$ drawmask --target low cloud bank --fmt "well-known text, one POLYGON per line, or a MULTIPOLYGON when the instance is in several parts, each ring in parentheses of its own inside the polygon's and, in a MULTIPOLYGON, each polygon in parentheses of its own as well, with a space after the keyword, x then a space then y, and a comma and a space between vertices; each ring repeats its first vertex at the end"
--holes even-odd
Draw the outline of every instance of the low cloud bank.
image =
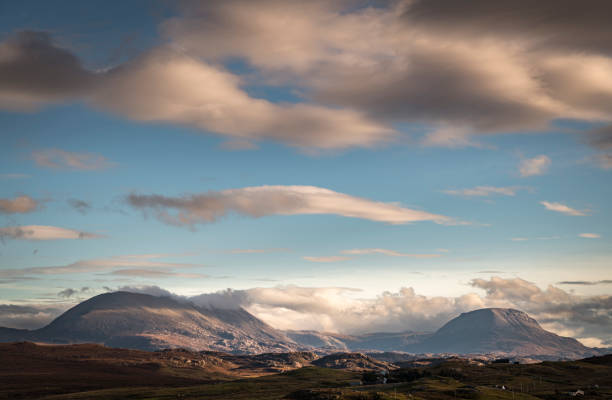
POLYGON ((504 279, 496 276, 489 279, 474 279, 469 284, 477 291, 456 297, 432 296, 419 295, 413 288, 405 287, 396 292, 384 292, 372 299, 358 298, 359 289, 336 287, 314 287, 282 286, 270 288, 255 288, 244 290, 228 290, 188 297, 177 296, 159 287, 121 288, 125 290, 160 295, 172 296, 183 301, 189 301, 201 306, 233 309, 242 307, 278 329, 313 329, 323 331, 347 333, 360 333, 382 331, 433 331, 461 313, 485 307, 503 307, 519 309, 528 313, 539 321, 545 329, 564 335, 578 338, 591 345, 612 346, 612 296, 580 296, 551 285, 543 289, 532 283, 519 278, 504 279))

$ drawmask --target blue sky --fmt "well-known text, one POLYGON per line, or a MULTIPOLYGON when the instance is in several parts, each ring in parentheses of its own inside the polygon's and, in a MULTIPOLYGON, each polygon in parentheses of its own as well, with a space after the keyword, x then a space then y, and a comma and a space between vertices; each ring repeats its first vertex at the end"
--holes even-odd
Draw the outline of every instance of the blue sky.
MULTIPOLYGON (((151 6, 149 1, 105 4, 60 2, 3 3, 1 38, 6 48, 27 53, 22 30, 45 32, 49 55, 60 49, 81 60, 81 68, 94 79, 118 79, 77 89, 54 88, 54 93, 23 84, 23 90, 0 81, 0 199, 6 200, 1 218, 4 235, 0 246, 0 270, 26 270, 29 268, 65 266, 89 259, 89 265, 77 273, 24 272, 18 280, 6 274, 1 284, 0 303, 76 302, 76 298, 57 298, 62 289, 88 287, 83 296, 123 286, 157 285, 184 295, 254 287, 353 287, 362 290, 351 297, 374 298, 384 291, 398 292, 404 286, 426 296, 460 296, 474 291, 486 297, 483 287, 472 279, 522 279, 544 290, 553 284, 569 296, 609 296, 612 209, 611 169, 599 161, 607 148, 590 144, 585 133, 610 122, 607 115, 593 115, 584 104, 573 108, 570 94, 564 107, 536 105, 533 112, 546 116, 508 124, 505 111, 491 116, 493 122, 478 122, 491 110, 465 109, 461 103, 424 111, 424 106, 407 102, 405 115, 388 114, 366 101, 342 97, 345 91, 358 90, 331 85, 331 90, 319 80, 340 73, 333 68, 336 57, 324 53, 306 67, 292 52, 272 66, 251 52, 252 44, 238 46, 231 30, 209 32, 202 21, 193 27, 193 18, 214 19, 218 12, 239 12, 246 5, 234 4, 235 9, 209 10, 210 15, 190 8, 151 6), (238 206, 210 224, 196 215, 199 209, 172 207, 147 197, 148 205, 137 206, 127 198, 130 194, 155 195, 181 202, 187 195, 221 195, 226 190, 265 186, 314 186, 376 203, 389 204, 452 218, 453 224, 437 223, 431 220, 389 224, 369 217, 355 218, 333 212, 324 214, 273 209, 256 218, 238 206), (159 99, 178 87, 165 107, 181 95, 180 83, 171 79, 188 79, 189 64, 210 79, 239 79, 245 97, 229 84, 217 96, 221 105, 225 96, 236 96, 238 104, 250 104, 257 110, 259 100, 266 100, 261 112, 283 121, 251 128, 261 121, 241 106, 232 108, 230 122, 202 120, 197 114, 169 114, 158 103, 142 111, 164 80, 172 89, 159 89, 159 99), (351 126, 335 126, 347 137, 340 146, 329 141, 335 129, 324 132, 320 142, 303 127, 319 116, 350 110, 351 126), (13 234, 6 228, 47 225, 96 235, 93 239, 37 240, 13 234), (146 82, 149 60, 174 59, 165 47, 180 48, 178 74, 146 82), (190 224, 167 224, 156 213, 184 213, 190 218, 190 224), (159 255, 126 267, 115 259, 129 255, 159 255), (14 201, 22 195, 34 200, 37 207, 15 212, 14 201), (152 275, 152 260, 170 263, 160 269, 169 275, 152 275), (218 33, 220 38, 193 43, 193 30, 201 37, 218 33), (437 132, 450 131, 454 145, 439 140, 437 132), (216 44, 236 48, 227 54, 210 50, 216 44), (304 115, 290 104, 319 107, 304 115), (27 102, 11 105, 10 99, 27 92, 27 102), (392 135, 392 140, 376 140, 374 129, 392 135), (521 169, 538 159, 547 161, 522 174, 521 169), (305 118, 302 126, 292 126, 286 119, 305 118), (68 159, 82 154, 82 163, 75 166, 68 159), (457 192, 480 187, 481 195, 457 192), (138 269, 129 275, 112 274, 125 269, 138 269), (69 205, 77 199, 85 205, 79 209, 69 205), (556 209, 547 209, 541 202, 556 203, 556 209), (360 256, 346 251, 370 249, 360 256), (142 85, 143 94, 126 85, 142 85), (364 127, 359 141, 353 132, 364 127), (562 284, 562 280, 594 284, 562 284)), ((198 100, 201 92, 213 91, 198 80, 186 95, 196 101, 216 101, 216 95, 198 100)), ((341 18, 334 9, 310 8, 302 18, 315 20, 325 13, 341 18)), ((389 18, 386 8, 361 16, 364 7, 344 15, 359 14, 359 18, 389 18)), ((354 57, 377 60, 369 50, 339 49, 354 57)), ((42 62, 33 66, 42 71, 51 64, 42 62)), ((432 84, 431 90, 442 92, 446 89, 432 84)), ((312 126, 327 126, 326 121, 315 121, 312 126)), ((485 96, 503 96, 496 89, 485 96)), ((304 33, 295 34, 296 47, 304 33)), ((352 21, 343 21, 351 34, 352 21)), ((312 42, 325 40, 313 34, 312 42)))

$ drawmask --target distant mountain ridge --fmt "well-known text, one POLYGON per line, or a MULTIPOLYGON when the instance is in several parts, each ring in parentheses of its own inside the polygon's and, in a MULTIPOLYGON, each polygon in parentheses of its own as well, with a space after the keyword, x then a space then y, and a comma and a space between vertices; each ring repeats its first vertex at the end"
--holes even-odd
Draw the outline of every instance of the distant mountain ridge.
POLYGON ((31 331, 6 328, 0 328, 0 342, 24 340, 53 343, 100 343, 108 346, 148 350, 180 347, 195 350, 219 351, 240 354, 303 351, 315 351, 321 353, 360 351, 404 352, 417 354, 430 353, 478 354, 497 353, 519 356, 547 356, 565 358, 579 358, 599 354, 593 349, 589 349, 573 338, 562 337, 541 328, 537 321, 521 311, 511 309, 487 308, 464 313, 448 322, 434 333, 403 332, 395 333, 380 332, 361 335, 345 335, 312 331, 280 331, 268 325, 243 309, 224 309, 198 306, 172 298, 127 292, 116 292, 98 295, 75 306, 41 329, 31 331))

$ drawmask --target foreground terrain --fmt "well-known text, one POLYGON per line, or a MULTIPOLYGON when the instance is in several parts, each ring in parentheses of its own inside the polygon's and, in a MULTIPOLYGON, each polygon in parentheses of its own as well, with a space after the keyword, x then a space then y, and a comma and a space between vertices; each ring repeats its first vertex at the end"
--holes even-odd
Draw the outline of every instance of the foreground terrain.
POLYGON ((152 352, 111 348, 90 344, 49 346, 26 343, 0 344, 0 399, 298 399, 362 399, 442 399, 465 398, 496 399, 554 399, 571 398, 570 392, 584 391, 584 399, 612 399, 612 355, 568 362, 546 362, 534 364, 489 363, 474 359, 451 358, 443 360, 389 364, 358 353, 338 353, 323 357, 307 352, 249 355, 235 355, 213 352, 195 352, 178 349, 152 352))

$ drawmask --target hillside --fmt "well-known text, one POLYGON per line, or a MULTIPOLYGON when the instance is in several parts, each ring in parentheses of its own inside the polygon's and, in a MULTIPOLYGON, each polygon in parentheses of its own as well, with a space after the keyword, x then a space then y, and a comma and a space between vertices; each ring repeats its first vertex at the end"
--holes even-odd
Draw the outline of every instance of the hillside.
POLYGON ((294 350, 297 346, 281 332, 269 326, 242 309, 214 309, 199 307, 167 297, 159 297, 143 294, 124 292, 113 292, 99 295, 85 301, 70 309, 43 328, 33 331, 6 331, 5 340, 28 340, 52 343, 80 343, 87 342, 100 343, 115 347, 123 347, 147 350, 180 347, 198 350, 210 350, 240 353, 256 353, 294 350))
POLYGON ((522 356, 535 355, 554 355, 567 358, 580 358, 589 354, 589 349, 573 338, 563 337, 543 329, 536 320, 530 317, 525 313, 514 309, 488 308, 464 313, 445 324, 430 337, 410 348, 414 352, 474 354, 496 352, 522 356))

